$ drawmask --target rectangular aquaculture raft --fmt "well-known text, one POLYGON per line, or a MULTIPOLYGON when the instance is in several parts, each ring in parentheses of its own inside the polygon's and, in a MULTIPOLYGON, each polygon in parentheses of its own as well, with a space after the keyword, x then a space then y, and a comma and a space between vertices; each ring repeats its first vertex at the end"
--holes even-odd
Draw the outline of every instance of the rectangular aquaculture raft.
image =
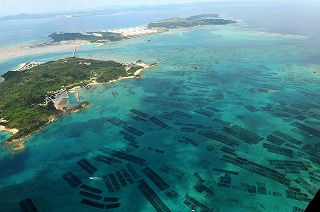
POLYGON ((158 188, 162 191, 163 191, 170 187, 163 179, 150 168, 149 167, 145 167, 147 168, 142 169, 142 173, 144 173, 158 188))
POLYGON ((84 170, 89 174, 92 174, 96 172, 97 171, 99 170, 96 168, 86 160, 84 159, 81 160, 76 163, 84 170))
POLYGON ((62 176, 63 179, 73 188, 74 188, 80 185, 81 184, 83 183, 72 173, 70 172, 62 176))
POLYGON ((106 154, 108 154, 112 156, 117 157, 121 159, 125 160, 141 165, 143 165, 145 161, 144 159, 136 157, 136 156, 129 155, 129 154, 114 150, 104 147, 100 148, 99 150, 102 152, 106 154))
POLYGON ((138 186, 139 189, 142 193, 148 200, 155 209, 158 212, 169 212, 171 211, 158 196, 152 189, 144 180, 139 180, 140 184, 138 186))
POLYGON ((38 212, 38 211, 32 200, 29 198, 28 198, 24 200, 20 202, 19 201, 19 205, 20 207, 22 212, 38 212))

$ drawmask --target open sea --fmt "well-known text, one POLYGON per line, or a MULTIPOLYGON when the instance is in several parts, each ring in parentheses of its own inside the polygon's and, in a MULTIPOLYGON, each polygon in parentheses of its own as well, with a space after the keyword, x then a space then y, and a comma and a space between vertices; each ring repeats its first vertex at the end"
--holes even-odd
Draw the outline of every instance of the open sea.
MULTIPOLYGON (((0 21, 0 28, 7 27, 5 33, 1 35, 1 46, 17 45, 46 39, 47 35, 55 31, 79 31, 121 28, 146 24, 159 18, 207 13, 231 12, 240 7, 232 16, 245 21, 250 26, 237 25, 198 27, 137 38, 98 47, 91 45, 81 46, 76 53, 78 57, 129 62, 141 59, 148 64, 160 61, 160 65, 142 72, 144 79, 128 79, 80 90, 81 101, 89 101, 92 105, 90 109, 63 117, 26 141, 26 150, 13 156, 4 146, 0 146, 0 211, 21 211, 21 207, 31 207, 32 203, 40 211, 102 211, 101 207, 116 211, 213 211, 230 212, 265 211, 284 212, 303 211, 320 186, 320 72, 319 29, 302 23, 295 28, 278 26, 289 22, 286 18, 273 25, 261 17, 267 14, 263 6, 216 5, 204 8, 184 8, 157 12, 146 11, 136 14, 128 13, 105 17, 105 22, 99 17, 85 17, 79 24, 79 19, 71 18, 69 27, 64 20, 54 19, 12 21, 12 26, 0 21), (36 37, 29 31, 23 32, 23 27, 17 32, 16 24, 35 31, 36 37), (22 39, 11 40, 12 33, 20 34, 22 39), (260 16, 256 20, 249 10, 260 16)), ((28 56, 0 62, 0 74, 12 70, 21 63, 31 61, 48 61, 72 55, 69 51, 28 56)), ((266 4, 265 8, 276 8, 273 12, 279 16, 284 9, 294 21, 298 9, 266 4)), ((0 142, 4 142, 10 135, 0 132, 0 142)), ((75 96, 71 95, 70 104, 76 104, 75 96)), ((314 10, 311 4, 305 7, 314 10)), ((276 19, 273 13, 268 16, 276 19)))

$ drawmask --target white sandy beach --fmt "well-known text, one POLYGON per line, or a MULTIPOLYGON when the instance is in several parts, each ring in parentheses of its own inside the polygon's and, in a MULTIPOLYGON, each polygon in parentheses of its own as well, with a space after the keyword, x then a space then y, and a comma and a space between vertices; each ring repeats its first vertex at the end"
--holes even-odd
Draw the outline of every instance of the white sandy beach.
MULTIPOLYGON (((135 65, 138 65, 142 67, 142 68, 137 70, 134 74, 134 76, 122 77, 119 78, 114 80, 110 80, 109 82, 104 83, 92 82, 87 85, 89 86, 103 84, 107 84, 115 82, 120 80, 136 78, 141 78, 140 74, 145 70, 150 68, 156 65, 151 66, 153 65, 149 65, 142 63, 138 63, 135 65)), ((77 92, 75 91, 82 88, 78 86, 76 87, 75 87, 69 90, 68 92, 72 93, 77 92)))
POLYGON ((167 31, 168 30, 160 29, 151 29, 146 26, 140 26, 136 27, 126 28, 121 29, 111 30, 106 30, 107 32, 118 33, 122 35, 123 36, 133 37, 136 36, 141 36, 155 34, 167 31))
POLYGON ((17 129, 11 129, 4 127, 6 126, 0 125, 0 131, 5 131, 10 133, 14 135, 15 134, 20 130, 17 129))

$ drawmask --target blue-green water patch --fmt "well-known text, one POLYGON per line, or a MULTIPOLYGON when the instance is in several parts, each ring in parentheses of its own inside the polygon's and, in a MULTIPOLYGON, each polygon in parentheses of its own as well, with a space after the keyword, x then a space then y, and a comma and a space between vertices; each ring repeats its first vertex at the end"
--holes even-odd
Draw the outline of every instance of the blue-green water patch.
MULTIPOLYGON (((160 62, 159 66, 143 72, 144 79, 128 79, 105 85, 95 85, 87 89, 79 89, 81 101, 88 101, 92 104, 89 110, 64 116, 41 132, 26 141, 26 151, 15 159, 24 165, 7 174, 0 184, 2 192, 1 197, 6 204, 0 206, 4 210, 18 210, 18 202, 28 197, 32 199, 39 210, 60 211, 76 210, 97 211, 93 207, 80 203, 84 197, 78 193, 85 190, 79 186, 73 189, 65 178, 71 176, 70 172, 85 184, 102 190, 101 197, 119 197, 120 208, 114 211, 154 211, 153 207, 146 196, 143 179, 171 211, 207 210, 216 211, 292 211, 293 207, 305 208, 317 188, 316 181, 318 174, 319 162, 315 156, 319 157, 319 153, 311 150, 319 148, 319 77, 308 68, 318 66, 308 49, 300 48, 299 39, 256 34, 238 27, 210 27, 176 31, 97 47, 85 46, 78 51, 79 56, 101 59, 113 59, 124 62, 138 60, 160 62), (128 174, 134 183, 124 187, 117 173, 124 171, 128 174), (146 173, 149 167, 171 187, 163 189, 163 185, 146 173), (97 171, 81 167, 83 159, 91 164, 97 171), (115 191, 108 190, 108 180, 115 191), (138 176, 130 172, 130 165, 138 176), (314 171, 315 179, 309 177, 314 171), (91 176, 102 180, 92 180, 91 176)), ((108 204, 100 200, 91 200, 101 204, 108 204)), ((71 102, 75 104, 73 95, 71 102)))

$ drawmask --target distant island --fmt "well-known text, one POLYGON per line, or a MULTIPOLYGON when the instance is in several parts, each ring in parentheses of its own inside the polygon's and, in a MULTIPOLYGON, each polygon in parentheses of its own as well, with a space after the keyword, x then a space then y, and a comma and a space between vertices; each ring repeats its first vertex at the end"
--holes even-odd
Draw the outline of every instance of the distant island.
MULTIPOLYGON (((38 14, 22 13, 17 15, 13 15, 5 16, 0 17, 0 21, 16 20, 31 19, 57 18, 75 18, 79 17, 102 16, 106 16, 115 15, 124 11, 129 12, 137 12, 155 10, 160 11, 164 11, 176 9, 180 9, 182 5, 178 4, 167 4, 165 5, 154 5, 146 6, 148 5, 138 6, 139 5, 131 6, 129 5, 121 7, 117 6, 109 6, 104 8, 100 8, 91 10, 68 12, 48 13, 38 14)), ((204 7, 212 6, 213 3, 207 2, 196 2, 191 3, 184 3, 183 6, 185 8, 193 8, 200 5, 204 7)))
MULTIPOLYGON (((201 15, 191 16, 187 18, 172 18, 163 20, 155 21, 144 26, 126 28, 111 30, 106 30, 83 32, 54 32, 47 36, 51 39, 47 40, 25 45, 11 46, 0 47, 1 54, 0 55, 0 61, 4 61, 20 57, 51 52, 71 52, 70 56, 74 56, 78 47, 87 43, 102 45, 113 42, 125 40, 138 37, 167 32, 167 31, 181 29, 186 29, 191 27, 224 25, 238 23, 231 18, 216 14, 203 14, 201 15)), ((25 13, 21 15, 12 17, 12 18, 27 17, 25 13)), ((166 10, 166 7, 160 7, 161 9, 166 10)), ((72 17, 76 16, 80 14, 73 14, 72 17)), ((0 77, 0 83, 4 79, 0 77)), ((89 15, 94 15, 90 13, 89 15)))
POLYGON ((197 15, 186 18, 172 18, 150 23, 146 26, 129 28, 125 29, 111 30, 98 31, 90 32, 59 32, 53 33, 49 36, 54 42, 58 42, 80 40, 86 41, 94 43, 106 43, 110 42, 119 41, 136 37, 148 35, 160 33, 169 31, 171 29, 177 29, 194 27, 198 26, 219 25, 223 25, 235 23, 237 21, 221 18, 219 14, 203 14, 201 15, 197 15))
POLYGON ((84 87, 92 84, 101 83, 108 83, 123 78, 136 78, 140 77, 140 72, 144 69, 150 67, 138 61, 131 64, 123 64, 112 61, 104 61, 71 57, 45 63, 27 64, 20 68, 24 71, 10 71, 2 75, 4 82, 0 83, 0 130, 10 131, 14 135, 4 143, 9 146, 13 145, 13 150, 17 151, 24 148, 23 140, 29 137, 40 130, 45 126, 54 121, 60 116, 66 113, 72 113, 86 109, 90 107, 90 102, 84 102, 77 105, 69 106, 65 104, 63 99, 67 97, 69 91, 76 91, 78 99, 78 93, 74 88, 84 87))
POLYGON ((91 42, 103 42, 101 43, 118 41, 128 38, 118 33, 116 33, 100 31, 101 32, 91 32, 67 33, 63 32, 53 33, 52 34, 48 36, 53 39, 54 42, 68 41, 73 40, 83 40, 91 42))
POLYGON ((198 26, 215 25, 223 25, 235 23, 237 22, 233 20, 228 20, 221 18, 219 14, 201 14, 203 15, 199 15, 191 16, 187 18, 171 18, 156 22, 153 22, 149 24, 148 25, 149 28, 164 28, 169 29, 186 28, 198 26))

